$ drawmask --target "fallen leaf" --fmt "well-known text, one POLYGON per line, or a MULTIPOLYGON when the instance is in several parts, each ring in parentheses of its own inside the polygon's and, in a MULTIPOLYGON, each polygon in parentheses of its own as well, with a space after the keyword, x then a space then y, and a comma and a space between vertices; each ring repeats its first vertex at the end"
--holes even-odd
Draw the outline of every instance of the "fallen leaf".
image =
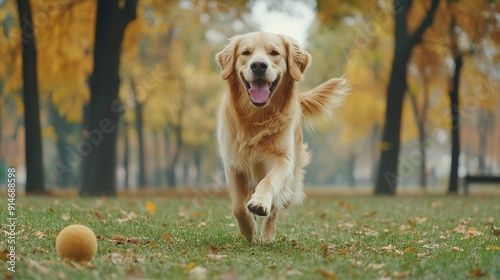
POLYGON ((95 216, 99 219, 103 219, 104 218, 104 214, 103 213, 91 210, 88 210, 88 213, 95 216))
POLYGON ((47 250, 40 247, 36 247, 34 248, 32 253, 35 254, 33 253, 39 252, 43 253, 48 254, 48 251, 47 250))
POLYGON ((146 204, 146 209, 151 215, 155 215, 156 211, 156 205, 155 203, 151 201, 147 201, 146 204))
POLYGON ((143 279, 144 277, 143 272, 141 270, 137 269, 135 265, 131 265, 128 270, 127 273, 127 279, 143 279))
POLYGON ((404 232, 410 230, 411 228, 411 226, 409 225, 402 225, 397 229, 401 232, 404 232))
POLYGON ((409 272, 410 271, 406 271, 398 272, 400 271, 396 271, 392 273, 392 276, 396 278, 406 278, 408 276, 409 272))
POLYGON ((469 271, 469 274, 474 277, 481 277, 487 275, 479 269, 473 269, 469 271))
POLYGON ((500 228, 498 228, 492 225, 492 231, 493 235, 498 236, 500 236, 500 228))
POLYGON ((492 245, 490 245, 486 247, 486 250, 498 250, 496 251, 500 250, 500 246, 492 245))
POLYGON ((381 250, 385 250, 386 251, 391 252, 395 249, 397 248, 394 245, 390 244, 389 245, 380 247, 381 250))
POLYGON ((452 251, 455 252, 460 252, 464 250, 458 247, 452 247, 452 251))
POLYGON ((386 266, 386 264, 382 263, 378 264, 374 263, 370 263, 365 269, 366 270, 370 269, 379 270, 386 266))
POLYGON ((364 214, 365 217, 370 218, 374 217, 378 212, 377 210, 374 210, 369 213, 364 214))
POLYGON ((325 269, 318 267, 317 270, 320 273, 326 278, 329 279, 337 279, 336 275, 333 273, 325 270, 325 269))
POLYGON ((171 236, 169 234, 165 233, 164 232, 161 236, 163 240, 167 242, 171 242, 172 240, 171 236))
POLYGON ((189 271, 193 269, 197 266, 195 263, 192 262, 190 263, 187 265, 186 265, 185 269, 189 271))
POLYGON ((483 234, 483 233, 479 231, 475 228, 473 227, 469 227, 465 232, 465 238, 471 238, 479 236, 482 236, 483 234))
POLYGON ((198 211, 194 211, 191 213, 191 217, 192 216, 196 218, 199 218, 201 215, 202 214, 198 211))
POLYGON ((46 236, 45 235, 43 232, 40 231, 36 231, 32 234, 35 236, 41 239, 42 239, 46 236))
POLYGON ((206 226, 206 222, 204 221, 200 222, 197 226, 198 228, 206 226))
POLYGON ((426 222, 428 218, 426 217, 417 217, 419 216, 415 217, 415 220, 416 224, 421 224, 426 222))
POLYGON ((126 242, 127 242, 128 239, 124 236, 119 234, 116 234, 112 236, 110 240, 114 243, 118 244, 122 244, 126 242))
POLYGON ((7 256, 9 253, 9 251, 8 250, 4 250, 0 252, 0 260, 2 261, 6 261, 10 258, 7 256))
POLYGON ((203 280, 207 279, 207 269, 202 267, 197 266, 195 267, 189 271, 191 278, 193 278, 196 280, 203 280))
POLYGON ((111 253, 110 258, 112 263, 116 265, 122 263, 123 261, 123 255, 119 253, 111 253))
POLYGON ((415 247, 409 247, 403 250, 404 253, 410 252, 412 252, 416 251, 416 248, 415 247))
POLYGON ((130 237, 132 238, 128 238, 127 243, 136 244, 140 244, 140 238, 136 237, 130 237))
POLYGON ((421 253, 417 253, 417 256, 418 258, 430 256, 432 254, 424 252, 423 252, 421 253))
POLYGON ((341 255, 346 255, 346 252, 343 250, 339 248, 338 250, 337 248, 337 252, 341 255))
POLYGON ((299 277, 303 275, 303 272, 299 271, 301 270, 293 269, 289 269, 286 271, 286 275, 289 276, 297 276, 299 277))
POLYGON ((425 244, 421 247, 428 249, 437 249, 439 248, 439 244, 432 243, 430 244, 425 244))
POLYGON ((63 213, 61 218, 66 221, 70 219, 70 217, 69 213, 63 213))
POLYGON ((349 259, 349 262, 352 262, 350 263, 356 266, 360 266, 362 265, 362 261, 361 261, 354 259, 349 259))
POLYGON ((437 201, 435 201, 431 203, 431 208, 437 208, 441 206, 442 202, 439 200, 437 201))
POLYGON ((227 255, 215 254, 208 254, 207 256, 212 259, 219 260, 221 260, 227 257, 227 255))
POLYGON ((228 271, 227 271, 219 275, 216 279, 223 280, 231 280, 238 279, 239 277, 237 270, 233 269, 228 271))

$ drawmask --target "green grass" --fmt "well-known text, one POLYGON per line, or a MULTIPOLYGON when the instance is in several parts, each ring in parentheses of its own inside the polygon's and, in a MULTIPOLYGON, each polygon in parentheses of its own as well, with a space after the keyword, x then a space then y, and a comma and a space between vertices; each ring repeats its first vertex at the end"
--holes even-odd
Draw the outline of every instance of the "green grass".
MULTIPOLYGON (((276 241, 269 244, 250 244, 240 236, 235 220, 231 215, 229 199, 172 199, 162 198, 106 199, 32 198, 17 198, 16 207, 17 223, 16 272, 10 274, 6 269, 2 276, 18 279, 192 279, 263 279, 323 279, 327 278, 346 279, 377 279, 387 277, 413 279, 469 279, 473 277, 500 279, 500 220, 500 202, 497 198, 429 197, 384 197, 308 198, 302 206, 296 206, 280 217, 276 241), (87 265, 61 261, 55 251, 55 237, 62 228, 75 223, 84 224, 92 228, 98 237, 98 255, 87 265), (146 210, 148 200, 156 205, 155 216, 146 210), (128 242, 117 242, 117 234, 127 238, 128 242)), ((0 205, 1 216, 7 217, 7 200, 5 196, 0 205)), ((1 239, 1 250, 8 249, 7 239, 1 239)), ((5 236, 6 226, 5 219, 2 228, 5 236)), ((5 269, 9 266, 3 262, 5 269)))

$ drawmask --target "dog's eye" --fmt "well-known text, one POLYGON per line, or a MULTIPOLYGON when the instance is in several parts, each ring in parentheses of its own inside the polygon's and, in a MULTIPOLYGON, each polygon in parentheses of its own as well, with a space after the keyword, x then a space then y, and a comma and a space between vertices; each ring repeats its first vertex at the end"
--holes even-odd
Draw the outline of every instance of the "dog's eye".
POLYGON ((272 50, 270 54, 273 56, 275 56, 279 55, 279 52, 278 52, 274 50, 273 51, 272 50))
POLYGON ((247 50, 243 52, 242 55, 247 56, 251 54, 250 51, 247 50))

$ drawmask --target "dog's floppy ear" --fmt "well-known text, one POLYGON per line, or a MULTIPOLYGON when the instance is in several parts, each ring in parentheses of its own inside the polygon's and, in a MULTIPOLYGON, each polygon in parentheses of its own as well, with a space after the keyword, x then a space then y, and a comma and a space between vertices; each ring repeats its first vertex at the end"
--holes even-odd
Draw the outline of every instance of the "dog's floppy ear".
POLYGON ((302 75, 309 64, 311 57, 307 52, 301 49, 297 41, 290 37, 285 35, 281 35, 282 40, 287 49, 288 55, 288 59, 287 64, 288 70, 292 78, 297 81, 301 81, 304 75, 302 75))
POLYGON ((221 76, 223 80, 224 80, 228 79, 232 72, 233 72, 235 60, 235 52, 237 48, 239 39, 239 35, 231 38, 229 44, 220 52, 216 54, 216 60, 218 64, 221 69, 221 76))

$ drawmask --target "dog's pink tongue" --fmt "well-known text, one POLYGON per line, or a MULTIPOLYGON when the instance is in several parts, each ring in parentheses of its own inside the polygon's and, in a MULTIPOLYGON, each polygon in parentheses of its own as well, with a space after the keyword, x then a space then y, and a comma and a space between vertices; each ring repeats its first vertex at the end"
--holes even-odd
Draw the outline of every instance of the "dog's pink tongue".
POLYGON ((250 83, 250 89, 248 90, 251 100, 256 103, 262 103, 266 102, 270 95, 270 91, 267 82, 261 82, 255 81, 250 83))

